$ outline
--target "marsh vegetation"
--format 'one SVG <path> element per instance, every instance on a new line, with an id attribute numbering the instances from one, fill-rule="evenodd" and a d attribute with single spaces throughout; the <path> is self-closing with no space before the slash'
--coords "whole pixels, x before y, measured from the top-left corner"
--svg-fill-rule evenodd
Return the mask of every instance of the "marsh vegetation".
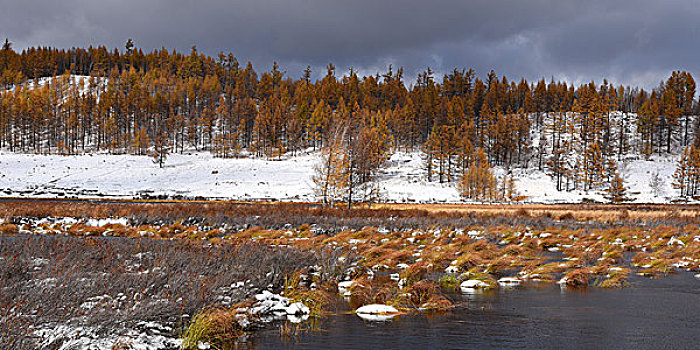
<path id="1" fill-rule="evenodd" d="M 296 204 L 171 203 L 167 204 L 38 202 L 33 204 L 9 202 L 0 207 L 4 220 L 0 228 L 0 321 L 4 348 L 50 348 L 76 341 L 76 328 L 94 342 L 132 344 L 160 339 L 159 348 L 196 347 L 205 343 L 223 345 L 273 322 L 260 308 L 263 299 L 255 295 L 270 292 L 285 300 L 280 309 L 301 305 L 310 309 L 297 321 L 314 320 L 336 311 L 340 301 L 352 310 L 370 304 L 386 305 L 401 314 L 423 313 L 427 310 L 449 310 L 459 303 L 454 293 L 484 293 L 499 289 L 519 289 L 557 284 L 566 289 L 614 289 L 634 287 L 634 278 L 658 278 L 682 270 L 700 272 L 700 230 L 697 225 L 698 208 L 691 206 L 501 206 L 458 206 L 390 207 L 348 210 Z M 282 337 L 314 328 L 284 324 L 279 330 Z M 139 339 L 146 333 L 149 340 Z"/>

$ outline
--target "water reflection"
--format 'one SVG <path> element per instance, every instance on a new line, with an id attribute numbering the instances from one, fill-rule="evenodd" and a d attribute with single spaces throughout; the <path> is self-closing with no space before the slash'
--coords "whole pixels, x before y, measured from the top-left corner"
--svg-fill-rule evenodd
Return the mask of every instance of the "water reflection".
<path id="1" fill-rule="evenodd" d="M 385 322 L 391 320 L 398 315 L 396 314 L 383 315 L 381 314 L 366 314 L 358 313 L 357 316 L 366 321 L 373 322 Z"/>

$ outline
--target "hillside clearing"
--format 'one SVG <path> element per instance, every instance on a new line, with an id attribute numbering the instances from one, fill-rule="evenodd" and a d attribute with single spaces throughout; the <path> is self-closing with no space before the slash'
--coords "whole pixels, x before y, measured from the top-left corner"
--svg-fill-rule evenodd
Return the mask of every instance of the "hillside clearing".
<path id="1" fill-rule="evenodd" d="M 3 152 L 0 156 L 0 196 L 41 198 L 62 197 L 92 198 L 97 197 L 120 198 L 194 198 L 240 200 L 265 200 L 303 202 L 319 200 L 314 194 L 312 177 L 319 153 L 311 152 L 278 160 L 255 158 L 222 159 L 213 157 L 210 153 L 171 154 L 162 170 L 147 156 L 97 154 L 75 155 L 70 156 L 22 154 Z M 378 181 L 383 201 L 397 203 L 461 203 L 455 183 L 428 182 L 420 152 L 394 154 L 380 172 Z M 632 160 L 622 163 L 620 168 L 628 189 L 636 203 L 670 203 L 677 192 L 671 186 L 671 178 L 676 166 L 675 157 L 656 157 L 651 160 Z M 601 192 L 557 191 L 551 178 L 540 170 L 514 170 L 516 189 L 526 203 L 578 203 L 586 200 L 605 201 Z M 658 197 L 648 183 L 652 173 L 658 173 L 665 181 Z M 497 169 L 497 173 L 504 174 L 504 169 Z"/>

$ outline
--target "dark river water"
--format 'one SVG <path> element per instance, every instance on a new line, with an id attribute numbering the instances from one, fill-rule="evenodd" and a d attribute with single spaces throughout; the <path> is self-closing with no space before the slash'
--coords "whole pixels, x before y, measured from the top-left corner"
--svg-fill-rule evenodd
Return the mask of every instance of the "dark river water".
<path id="1" fill-rule="evenodd" d="M 605 290 L 592 287 L 585 291 L 562 290 L 557 285 L 541 287 L 525 287 L 512 290 L 502 290 L 480 295 L 468 295 L 456 294 L 451 296 L 458 307 L 448 313 L 403 315 L 388 322 L 373 323 L 364 321 L 355 315 L 339 311 L 337 315 L 325 317 L 320 321 L 320 330 L 285 339 L 276 328 L 260 332 L 251 342 L 251 347 L 259 349 L 293 348 L 298 349 L 562 349 L 700 349 L 700 281 L 688 273 L 680 273 L 655 280 L 631 278 L 632 287 L 619 290 Z"/>

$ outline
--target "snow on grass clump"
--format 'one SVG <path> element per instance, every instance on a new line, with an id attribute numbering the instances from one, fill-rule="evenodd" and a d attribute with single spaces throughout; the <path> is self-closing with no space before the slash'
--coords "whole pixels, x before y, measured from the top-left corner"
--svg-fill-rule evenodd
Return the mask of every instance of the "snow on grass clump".
<path id="1" fill-rule="evenodd" d="M 368 321 L 386 321 L 391 319 L 399 314 L 399 311 L 395 308 L 389 305 L 377 304 L 371 304 L 360 307 L 356 310 L 356 314 L 361 318 Z"/>
<path id="2" fill-rule="evenodd" d="M 288 298 L 264 290 L 262 293 L 255 295 L 256 303 L 252 305 L 249 309 L 241 310 L 261 319 L 264 323 L 279 319 L 287 319 L 293 322 L 299 322 L 308 319 L 311 311 L 307 306 L 300 302 L 293 302 Z"/>
<path id="3" fill-rule="evenodd" d="M 471 279 L 463 282 L 460 284 L 460 288 L 464 289 L 467 288 L 475 289 L 478 288 L 489 288 L 489 284 L 485 282 L 484 281 Z"/>
<path id="4" fill-rule="evenodd" d="M 112 225 L 117 224 L 126 226 L 129 223 L 127 218 L 107 218 L 105 219 L 88 219 L 86 223 L 87 226 L 102 227 L 108 225 Z"/>
<path id="5" fill-rule="evenodd" d="M 342 281 L 338 283 L 338 290 L 339 294 L 341 294 L 345 296 L 347 296 L 351 295 L 351 289 L 357 285 L 357 281 Z"/>
<path id="6" fill-rule="evenodd" d="M 521 282 L 521 280 L 517 278 L 513 277 L 503 277 L 497 281 L 498 285 L 505 288 L 511 288 L 519 286 Z"/>

